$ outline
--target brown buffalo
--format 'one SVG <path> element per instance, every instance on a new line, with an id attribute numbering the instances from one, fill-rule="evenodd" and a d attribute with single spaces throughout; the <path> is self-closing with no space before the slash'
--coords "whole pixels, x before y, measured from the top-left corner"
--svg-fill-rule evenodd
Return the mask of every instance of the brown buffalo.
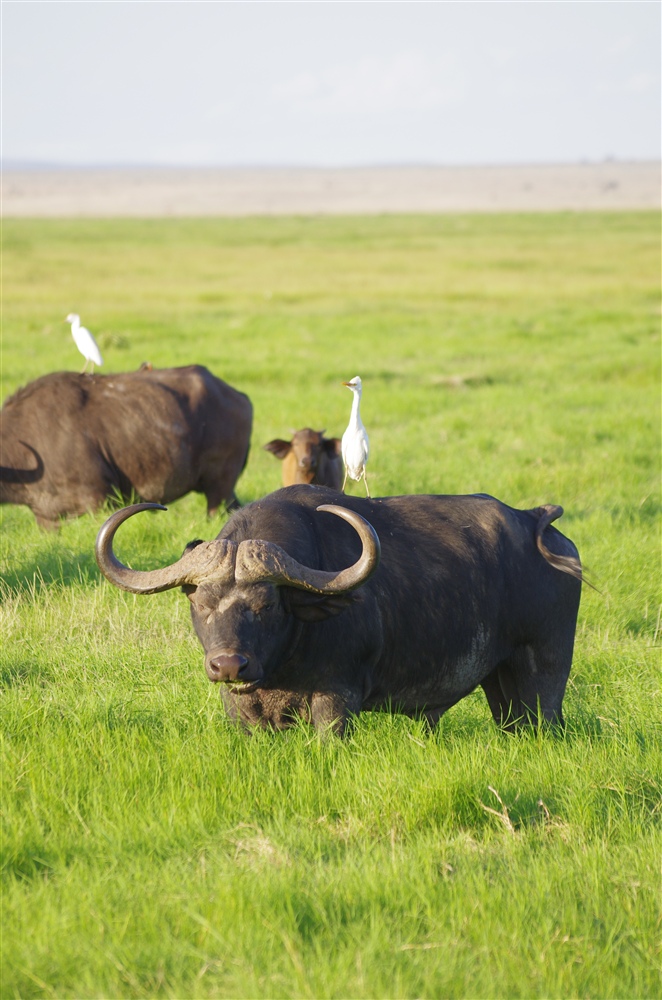
<path id="1" fill-rule="evenodd" d="M 343 470 L 341 455 L 341 442 L 339 438 L 324 438 L 324 431 L 314 431 L 308 427 L 295 432 L 291 440 L 275 439 L 264 445 L 264 449 L 270 452 L 283 462 L 282 471 L 283 485 L 310 484 L 322 485 L 339 490 L 342 482 Z"/>
<path id="2" fill-rule="evenodd" d="M 195 365 L 181 368 L 144 370 L 108 375 L 86 375 L 59 371 L 33 381 L 9 398 L 2 408 L 0 438 L 0 502 L 29 505 L 41 527 L 57 528 L 59 518 L 76 516 L 101 505 L 107 497 L 118 496 L 128 501 L 134 495 L 151 502 L 169 502 L 191 491 L 205 493 L 210 516 L 223 504 L 236 505 L 234 486 L 247 460 L 252 423 L 252 406 L 248 397 L 210 373 L 205 367 Z"/>

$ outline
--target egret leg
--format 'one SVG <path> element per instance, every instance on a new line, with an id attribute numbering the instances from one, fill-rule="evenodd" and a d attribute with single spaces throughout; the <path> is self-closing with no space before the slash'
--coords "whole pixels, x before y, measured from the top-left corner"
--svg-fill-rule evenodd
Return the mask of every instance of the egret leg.
<path id="1" fill-rule="evenodd" d="M 345 468 L 345 471 L 341 492 L 345 493 L 345 487 L 347 479 L 347 471 Z"/>
<path id="2" fill-rule="evenodd" d="M 370 498 L 370 494 L 367 482 L 366 474 L 364 468 L 363 473 L 363 478 L 366 490 L 366 494 L 367 498 Z"/>

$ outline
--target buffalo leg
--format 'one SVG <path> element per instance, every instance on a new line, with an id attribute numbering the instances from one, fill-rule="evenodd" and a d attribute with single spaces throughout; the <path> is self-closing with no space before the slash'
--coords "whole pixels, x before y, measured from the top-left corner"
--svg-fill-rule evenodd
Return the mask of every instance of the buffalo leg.
<path id="1" fill-rule="evenodd" d="M 345 735 L 350 716 L 359 714 L 361 706 L 361 698 L 357 692 L 348 691 L 342 692 L 326 691 L 324 692 L 314 692 L 311 697 L 311 710 L 310 717 L 315 730 L 322 732 L 332 732 L 340 736 Z"/>
<path id="2" fill-rule="evenodd" d="M 228 510 L 234 510 L 240 506 L 235 495 L 234 487 L 243 469 L 242 461 L 237 459 L 226 462 L 219 467 L 207 468 L 201 477 L 196 489 L 205 495 L 207 502 L 208 516 L 215 516 L 222 503 L 226 504 Z"/>
<path id="3" fill-rule="evenodd" d="M 516 651 L 513 657 L 513 671 L 521 702 L 530 722 L 535 723 L 539 719 L 556 726 L 563 727 L 562 703 L 571 666 L 574 634 L 566 641 L 558 638 L 547 646 L 525 646 Z"/>
<path id="4" fill-rule="evenodd" d="M 509 732 L 514 731 L 523 714 L 522 707 L 508 661 L 504 661 L 496 667 L 481 684 L 487 698 L 494 720 L 498 726 Z"/>
<path id="5" fill-rule="evenodd" d="M 440 708 L 423 711 L 422 715 L 430 728 L 432 729 L 437 726 L 442 716 L 445 712 L 447 708 L 444 707 Z"/>
<path id="6" fill-rule="evenodd" d="M 495 721 L 507 731 L 512 731 L 523 723 L 535 724 L 540 720 L 562 727 L 564 723 L 562 713 L 562 703 L 572 658 L 572 641 L 564 643 L 558 640 L 547 647 L 520 646 L 481 683 L 483 687 Z"/>
<path id="7" fill-rule="evenodd" d="M 229 496 L 224 495 L 216 486 L 208 486 L 203 484 L 200 490 L 205 495 L 207 503 L 207 517 L 215 517 L 221 504 L 225 502 L 228 507 L 232 504 L 236 503 L 236 496 L 232 490 Z"/>
<path id="8" fill-rule="evenodd" d="M 57 518 L 46 517 L 35 513 L 35 518 L 38 524 L 42 529 L 50 531 L 58 531 L 61 525 L 61 520 Z"/>
<path id="9" fill-rule="evenodd" d="M 233 492 L 229 498 L 222 497 L 217 499 L 216 494 L 206 493 L 207 503 L 207 516 L 210 518 L 215 517 L 221 504 L 225 502 L 226 512 L 231 513 L 237 510 L 241 509 L 241 504 Z"/>

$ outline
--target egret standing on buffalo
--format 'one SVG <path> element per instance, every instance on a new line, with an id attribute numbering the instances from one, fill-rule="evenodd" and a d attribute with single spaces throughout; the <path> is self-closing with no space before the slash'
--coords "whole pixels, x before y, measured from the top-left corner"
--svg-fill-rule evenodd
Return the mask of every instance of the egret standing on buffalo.
<path id="1" fill-rule="evenodd" d="M 98 346 L 93 336 L 88 329 L 80 325 L 80 319 L 79 315 L 71 313 L 66 317 L 66 321 L 70 323 L 72 335 L 78 349 L 85 358 L 86 362 L 81 374 L 86 371 L 88 363 L 91 362 L 93 373 L 94 365 L 101 366 L 103 362 Z"/>
<path id="2" fill-rule="evenodd" d="M 344 493 L 347 476 L 358 482 L 362 477 L 365 484 L 367 498 L 370 497 L 365 468 L 369 457 L 369 441 L 367 433 L 361 419 L 359 410 L 362 391 L 362 382 L 360 376 L 356 376 L 349 381 L 341 383 L 352 391 L 353 395 L 352 407 L 348 426 L 342 438 L 342 456 L 345 467 L 345 474 L 342 489 Z"/>

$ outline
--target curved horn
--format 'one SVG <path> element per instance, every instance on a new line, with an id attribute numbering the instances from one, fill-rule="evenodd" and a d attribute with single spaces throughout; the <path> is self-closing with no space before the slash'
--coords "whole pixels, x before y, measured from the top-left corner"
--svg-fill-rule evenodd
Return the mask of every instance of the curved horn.
<path id="1" fill-rule="evenodd" d="M 146 594 L 158 593 L 185 584 L 197 585 L 210 575 L 217 579 L 226 576 L 232 580 L 237 545 L 233 541 L 222 540 L 204 542 L 189 550 L 177 561 L 168 567 L 151 571 L 139 571 L 128 568 L 117 559 L 113 551 L 112 544 L 115 533 L 121 524 L 130 517 L 143 510 L 168 510 L 163 505 L 152 503 L 141 503 L 126 507 L 116 512 L 108 518 L 98 533 L 95 548 L 95 556 L 100 570 L 113 584 L 131 593 Z"/>
<path id="2" fill-rule="evenodd" d="M 235 574 L 238 583 L 269 582 L 278 585 L 285 585 L 319 594 L 340 594 L 355 589 L 367 581 L 379 565 L 381 550 L 379 539 L 372 525 L 359 514 L 347 508 L 336 505 L 320 505 L 316 510 L 330 512 L 342 518 L 352 525 L 359 535 L 363 546 L 362 554 L 352 566 L 336 571 L 317 570 L 301 564 L 274 543 L 258 540 L 241 542 L 238 547 Z"/>
<path id="3" fill-rule="evenodd" d="M 40 481 L 43 477 L 44 471 L 44 463 L 39 453 L 30 445 L 23 441 L 19 441 L 34 457 L 37 464 L 34 469 L 19 469 L 12 467 L 0 466 L 0 481 L 10 485 L 28 484 Z"/>

